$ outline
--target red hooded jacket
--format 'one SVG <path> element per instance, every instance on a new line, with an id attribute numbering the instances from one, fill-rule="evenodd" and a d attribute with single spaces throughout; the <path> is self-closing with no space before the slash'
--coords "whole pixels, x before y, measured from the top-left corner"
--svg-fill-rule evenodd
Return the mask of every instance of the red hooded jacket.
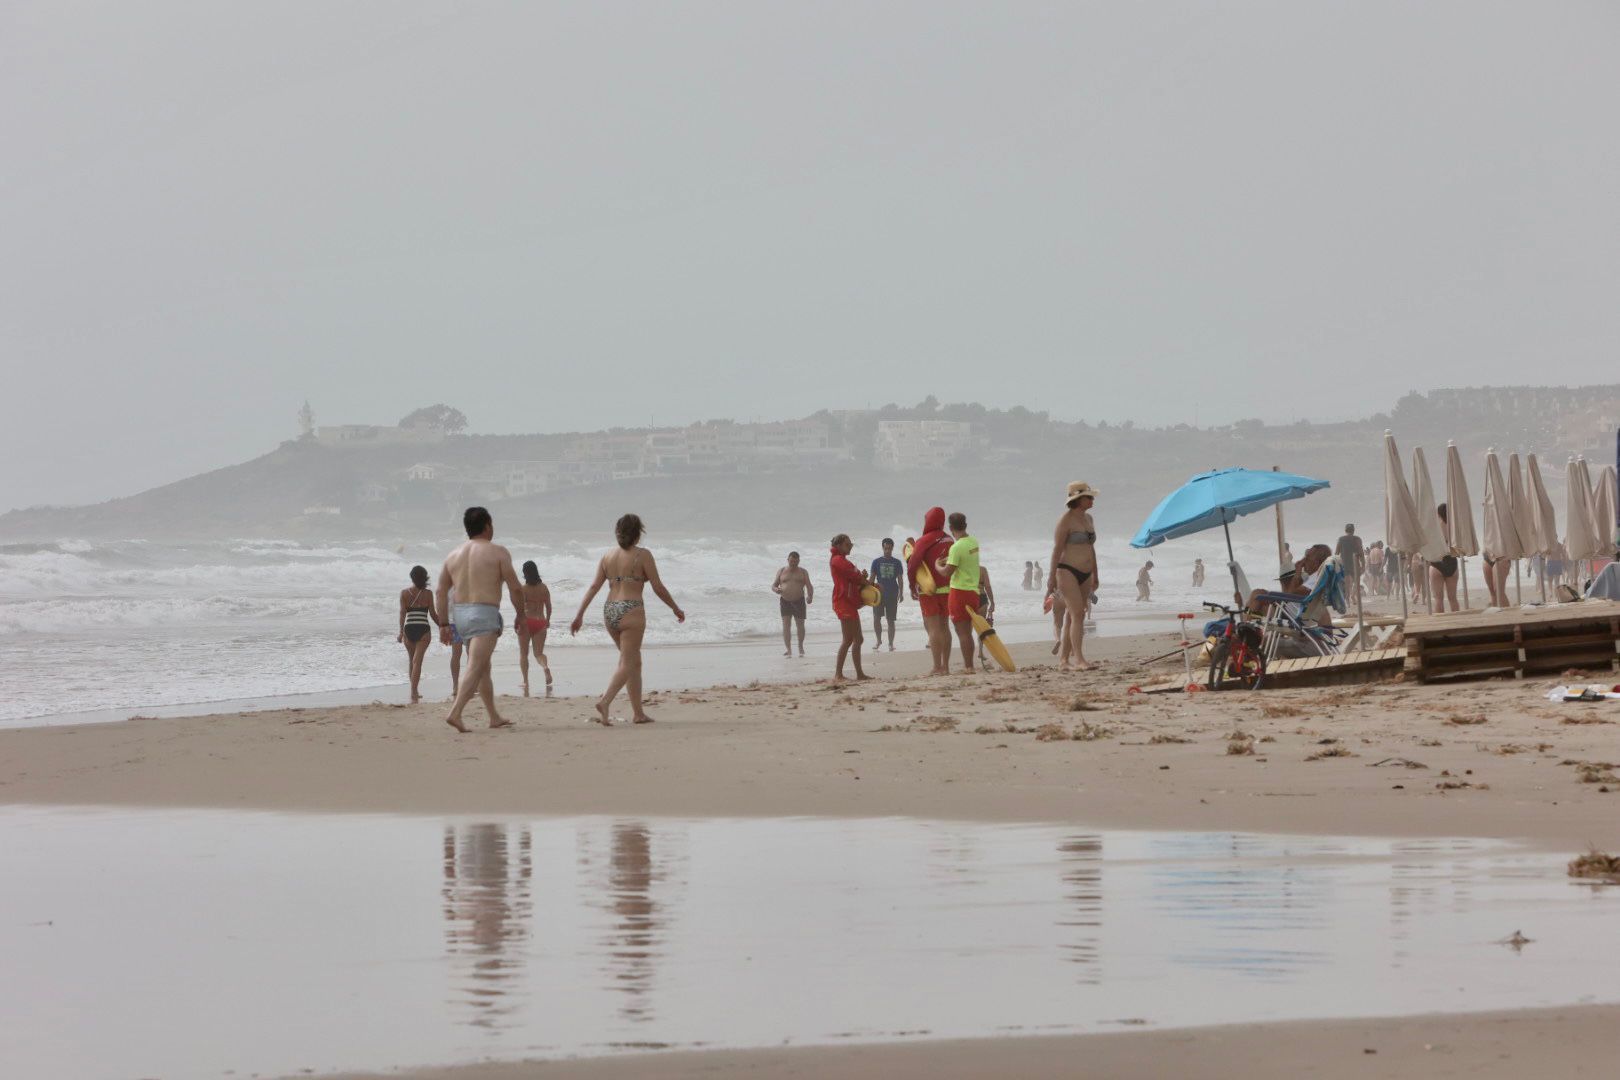
<path id="1" fill-rule="evenodd" d="M 917 570 L 919 566 L 927 565 L 936 585 L 941 587 L 949 578 L 941 576 L 944 560 L 954 539 L 944 531 L 946 515 L 942 507 L 935 506 L 927 511 L 924 521 L 924 531 L 916 542 L 911 556 L 907 563 L 908 580 L 915 596 L 917 585 Z"/>

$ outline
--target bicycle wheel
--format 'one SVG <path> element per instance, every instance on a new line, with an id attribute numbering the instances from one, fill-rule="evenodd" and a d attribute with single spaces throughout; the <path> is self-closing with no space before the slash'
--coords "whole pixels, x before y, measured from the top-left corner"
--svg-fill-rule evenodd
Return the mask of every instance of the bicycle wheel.
<path id="1" fill-rule="evenodd" d="M 1229 649 L 1228 642 L 1223 638 L 1215 642 L 1211 649 L 1206 685 L 1209 690 L 1218 690 L 1222 688 Z"/>
<path id="2" fill-rule="evenodd" d="M 1212 647 L 1207 685 L 1210 690 L 1234 689 L 1257 690 L 1262 685 L 1265 672 L 1265 661 L 1262 652 L 1240 642 L 1235 647 L 1223 638 Z"/>
<path id="3" fill-rule="evenodd" d="M 1266 668 L 1264 654 L 1259 650 L 1246 645 L 1241 645 L 1228 664 L 1228 673 L 1238 686 L 1246 690 L 1258 690 L 1263 682 Z"/>

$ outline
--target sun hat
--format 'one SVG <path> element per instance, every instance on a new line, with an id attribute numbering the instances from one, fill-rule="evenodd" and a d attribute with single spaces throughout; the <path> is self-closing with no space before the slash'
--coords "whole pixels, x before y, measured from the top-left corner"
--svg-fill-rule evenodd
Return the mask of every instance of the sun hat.
<path id="1" fill-rule="evenodd" d="M 1080 498 L 1089 496 L 1095 499 L 1099 493 L 1088 482 L 1076 481 L 1068 485 L 1065 503 L 1072 503 Z"/>

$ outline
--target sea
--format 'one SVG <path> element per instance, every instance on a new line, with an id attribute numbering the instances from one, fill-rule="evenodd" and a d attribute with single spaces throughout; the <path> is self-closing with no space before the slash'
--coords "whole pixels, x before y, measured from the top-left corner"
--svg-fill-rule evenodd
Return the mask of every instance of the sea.
<path id="1" fill-rule="evenodd" d="M 347 692 L 348 700 L 404 700 L 406 653 L 396 640 L 398 595 L 413 565 L 424 565 L 436 579 L 441 559 L 458 541 L 448 537 L 377 537 L 315 542 L 261 537 L 181 542 L 140 539 L 0 543 L 0 727 L 121 718 L 150 711 L 205 713 L 247 702 L 256 706 Z M 808 677 L 820 672 L 780 661 L 780 616 L 770 585 L 788 550 L 799 550 L 818 587 L 827 583 L 826 538 L 773 536 L 751 539 L 695 537 L 652 544 L 665 580 L 689 616 L 682 626 L 649 594 L 649 687 Z M 1219 532 L 1137 552 L 1124 537 L 1099 539 L 1102 583 L 1095 612 L 1097 634 L 1177 630 L 1177 615 L 1205 599 L 1223 599 L 1226 555 Z M 575 640 L 565 630 L 607 544 L 502 535 L 518 563 L 533 558 L 552 591 L 556 610 L 548 650 L 561 693 L 586 692 L 612 664 L 612 645 L 595 610 Z M 1050 538 L 979 536 L 996 591 L 998 632 L 1009 642 L 1051 640 L 1051 619 L 1042 612 L 1043 591 L 1021 589 L 1024 561 L 1048 562 Z M 1258 585 L 1277 560 L 1269 528 L 1245 527 L 1236 553 Z M 823 656 L 838 630 L 829 606 L 819 596 L 808 617 L 810 636 Z M 448 650 L 436 645 L 427 654 L 425 692 L 447 690 Z M 915 605 L 901 605 L 900 648 L 924 647 Z M 516 671 L 516 645 L 502 641 L 496 669 L 500 692 L 512 692 L 506 673 Z M 1136 602 L 1135 575 L 1147 557 L 1156 562 L 1152 600 Z M 879 554 L 877 535 L 857 542 L 854 560 L 863 567 Z M 1209 571 L 1205 589 L 1191 587 L 1191 566 L 1201 556 Z M 902 542 L 908 530 L 897 524 L 886 532 Z"/>

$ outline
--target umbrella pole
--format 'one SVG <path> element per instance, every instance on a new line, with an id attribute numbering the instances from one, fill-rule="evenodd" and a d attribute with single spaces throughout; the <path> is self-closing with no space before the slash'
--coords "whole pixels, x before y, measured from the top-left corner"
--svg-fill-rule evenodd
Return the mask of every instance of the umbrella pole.
<path id="1" fill-rule="evenodd" d="M 1463 596 L 1463 605 L 1464 609 L 1470 608 L 1471 604 L 1469 599 L 1466 556 L 1459 557 L 1461 581 Z"/>
<path id="2" fill-rule="evenodd" d="M 1400 557 L 1403 565 L 1399 566 L 1400 571 L 1397 576 L 1402 606 L 1403 622 L 1409 617 L 1409 613 L 1406 588 L 1407 568 L 1405 564 L 1409 557 L 1403 553 Z"/>
<path id="3" fill-rule="evenodd" d="M 1364 607 L 1361 583 L 1359 577 L 1355 583 L 1355 590 L 1357 613 L 1357 651 L 1366 650 L 1366 631 L 1364 617 Z"/>
<path id="4" fill-rule="evenodd" d="M 1245 600 L 1242 596 L 1238 581 L 1235 559 L 1230 538 L 1229 525 L 1225 518 L 1223 509 L 1222 521 L 1229 561 L 1229 571 L 1233 581 L 1234 589 L 1235 606 L 1241 609 L 1245 606 Z"/>
<path id="5" fill-rule="evenodd" d="M 1520 574 L 1520 560 L 1514 559 L 1514 571 L 1516 591 L 1516 603 L 1522 606 L 1522 582 Z"/>

